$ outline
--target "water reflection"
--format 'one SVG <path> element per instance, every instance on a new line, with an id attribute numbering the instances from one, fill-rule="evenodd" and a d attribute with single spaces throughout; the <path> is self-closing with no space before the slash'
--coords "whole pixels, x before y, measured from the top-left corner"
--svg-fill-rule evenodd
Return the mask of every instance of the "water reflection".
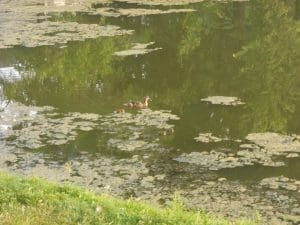
<path id="1" fill-rule="evenodd" d="M 18 69 L 14 67 L 4 67 L 0 68 L 0 80 L 4 81 L 2 82 L 7 82 L 11 83 L 22 80 L 22 79 L 27 77 L 31 77 L 31 78 L 35 76 L 35 73 L 33 72 L 24 71 L 24 70 L 20 68 L 22 68 L 22 65 L 19 65 L 18 68 L 20 69 Z"/>

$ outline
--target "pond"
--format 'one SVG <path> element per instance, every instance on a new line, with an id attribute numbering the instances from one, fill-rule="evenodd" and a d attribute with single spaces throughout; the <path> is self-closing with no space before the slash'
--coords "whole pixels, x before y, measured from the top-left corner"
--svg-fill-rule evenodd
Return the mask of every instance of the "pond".
<path id="1" fill-rule="evenodd" d="M 187 208 L 199 209 L 233 219 L 239 217 L 256 218 L 259 212 L 262 221 L 268 224 L 300 224 L 300 21 L 300 1 L 242 0 L 237 1 L 157 0 L 152 1 L 140 0 L 90 0 L 83 3 L 69 0 L 14 0 L 0 2 L 0 169 L 18 174 L 41 176 L 53 181 L 70 182 L 102 193 L 106 192 L 124 198 L 133 197 L 161 205 L 168 205 L 176 192 L 181 196 Z M 142 101 L 145 96 L 150 96 L 149 109 L 137 109 L 125 107 L 124 103 L 132 101 Z"/>

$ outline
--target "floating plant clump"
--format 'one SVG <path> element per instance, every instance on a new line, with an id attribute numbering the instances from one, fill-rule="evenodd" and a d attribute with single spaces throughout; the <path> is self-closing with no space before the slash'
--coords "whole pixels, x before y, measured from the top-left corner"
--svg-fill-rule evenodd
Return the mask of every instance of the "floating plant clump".
<path id="1" fill-rule="evenodd" d="M 247 135 L 246 139 L 252 142 L 258 146 L 262 147 L 268 151 L 272 152 L 275 154 L 294 153 L 300 153 L 300 136 L 298 135 L 285 135 L 276 133 L 272 133 L 266 132 L 268 133 L 254 133 Z"/>
<path id="2" fill-rule="evenodd" d="M 255 152 L 251 152 L 244 150 L 245 151 L 240 151 L 235 154 L 231 153 L 226 154 L 226 153 L 216 151 L 206 152 L 193 152 L 188 154 L 186 153 L 181 154 L 181 155 L 173 160 L 185 163 L 194 164 L 207 169 L 212 170 L 218 170 L 228 168 L 234 168 L 239 167 L 250 166 L 256 164 L 261 164 L 265 166 L 275 167 L 279 167 L 284 165 L 284 163 L 280 161 L 279 162 L 272 160 L 272 155 L 268 154 L 265 150 L 260 150 Z"/>
<path id="3" fill-rule="evenodd" d="M 137 114 L 125 113 L 115 113 L 105 116 L 101 116 L 97 114 L 72 112 L 64 114 L 56 112 L 55 108 L 49 107 L 37 107 L 27 106 L 16 103 L 10 103 L 4 111 L 0 113 L 1 118 L 0 125 L 0 132 L 3 133 L 1 139 L 9 139 L 8 144 L 21 148 L 37 149 L 49 145 L 63 145 L 75 140 L 78 135 L 78 131 L 88 132 L 97 128 L 105 132 L 110 134 L 110 138 L 107 143 L 108 146 L 115 147 L 125 151 L 132 151 L 136 149 L 148 149 L 158 146 L 157 136 L 153 135 L 153 129 L 157 134 L 159 129 L 167 129 L 174 126 L 167 123 L 170 120 L 176 120 L 180 118 L 168 111 L 153 111 L 149 109 L 141 110 Z"/>
<path id="4" fill-rule="evenodd" d="M 103 155 L 98 155 L 91 160 L 90 160 L 88 155 L 82 154 L 79 156 L 64 164 L 51 160 L 44 155 L 36 152 L 22 151 L 19 149 L 12 149 L 7 146 L 2 146 L 0 141 L 1 152 L 0 163 L 0 170 L 11 171 L 15 173 L 24 175 L 41 177 L 54 182 L 63 182 L 68 181 L 80 186 L 92 188 L 94 191 L 98 191 L 102 193 L 107 192 L 115 194 L 119 196 L 126 196 L 127 192 L 133 189 L 137 190 L 141 187 L 140 183 L 143 177 L 145 177 L 149 174 L 149 170 L 146 167 L 145 163 L 132 158 L 124 159 L 117 159 L 104 157 Z"/>
<path id="5" fill-rule="evenodd" d="M 150 109 L 141 109 L 143 110 L 139 110 L 136 114 L 126 113 L 114 113 L 110 115 L 103 117 L 102 121 L 108 125 L 115 124 L 113 125 L 122 124 L 132 124 L 138 126 L 150 126 L 155 127 L 159 129 L 170 128 L 175 126 L 173 125 L 168 124 L 168 121 L 173 120 L 179 120 L 180 118 L 176 115 L 171 113 L 171 111 L 165 110 L 158 110 L 154 111 Z"/>
<path id="6" fill-rule="evenodd" d="M 282 176 L 278 177 L 276 177 L 264 178 L 262 181 L 261 179 L 260 185 L 261 185 L 266 188 L 273 189 L 282 189 L 290 191 L 296 191 L 300 192 L 300 181 L 298 180 L 292 179 Z"/>
<path id="7" fill-rule="evenodd" d="M 167 123 L 171 120 L 178 120 L 179 117 L 166 110 L 155 111 L 148 109 L 144 109 L 139 111 L 135 114 L 127 113 L 114 113 L 110 115 L 105 116 L 101 119 L 103 123 L 101 124 L 101 128 L 106 133 L 110 134 L 110 138 L 108 141 L 108 145 L 116 148 L 123 151 L 150 150 L 160 149 L 159 140 L 158 135 L 160 130 L 165 129 L 169 129 L 174 127 L 174 125 Z"/>
<path id="8" fill-rule="evenodd" d="M 152 42 L 144 44 L 139 43 L 135 43 L 133 47 L 130 49 L 117 52 L 114 53 L 114 55 L 121 56 L 141 55 L 144 55 L 149 53 L 155 51 L 162 49 L 163 48 L 155 48 L 149 49 L 148 46 L 150 46 L 154 44 L 156 42 Z"/>
<path id="9" fill-rule="evenodd" d="M 5 31 L 0 33 L 0 48 L 9 48 L 20 45 L 27 47 L 34 47 L 46 45 L 51 45 L 65 43 L 71 41 L 82 41 L 89 38 L 95 38 L 105 36 L 115 36 L 119 35 L 132 34 L 133 31 L 129 30 L 123 30 L 116 26 L 106 25 L 108 26 L 101 26 L 97 24 L 85 24 L 74 22 L 68 22 L 60 21 L 54 22 L 45 20 L 51 17 L 52 13 L 73 12 L 85 12 L 87 13 L 92 11 L 92 4 L 97 3 L 104 3 L 108 1 L 104 1 L 98 0 L 92 1 L 89 0 L 80 2 L 71 0 L 70 2 L 63 4 L 57 5 L 53 2 L 40 0 L 25 0 L 19 1 L 14 0 L 3 3 L 0 3 L 0 30 Z"/>
<path id="10" fill-rule="evenodd" d="M 201 101 L 210 103 L 214 105 L 218 105 L 233 106 L 241 105 L 246 104 L 240 100 L 240 99 L 236 97 L 222 96 L 209 96 L 211 97 L 203 98 L 202 97 Z"/>
<path id="11" fill-rule="evenodd" d="M 134 8 L 121 8 L 117 9 L 113 8 L 99 8 L 94 11 L 88 14 L 94 15 L 98 15 L 110 17 L 117 17 L 124 16 L 133 17 L 149 15 L 167 14 L 176 13 L 180 13 L 193 12 L 196 10 L 192 9 L 172 9 L 166 10 L 154 9 Z"/>
<path id="12" fill-rule="evenodd" d="M 14 28 L 11 28 L 11 24 L 8 23 L 0 25 L 0 29 L 6 30 L 5 33 L 0 34 L 0 48 L 7 48 L 15 46 L 20 45 L 27 47 L 34 47 L 46 45 L 54 45 L 58 43 L 66 43 L 70 41 L 82 41 L 89 38 L 95 38 L 103 36 L 114 36 L 118 35 L 131 34 L 133 31 L 119 29 L 119 27 L 110 25 L 106 26 L 101 26 L 94 24 L 81 24 L 74 22 L 55 22 L 47 21 L 40 23 L 34 23 L 22 22 L 20 21 L 16 24 L 14 24 Z"/>
<path id="13" fill-rule="evenodd" d="M 212 135 L 212 133 L 200 133 L 197 138 L 196 136 L 194 139 L 198 142 L 207 143 L 216 142 L 220 142 L 224 140 L 229 140 L 226 138 L 220 138 Z"/>
<path id="14" fill-rule="evenodd" d="M 202 2 L 205 0 L 150 0 L 152 1 L 146 0 L 119 0 L 117 1 L 123 2 L 139 4 L 144 5 L 163 5 L 167 6 L 178 5 L 187 5 L 189 4 Z M 250 0 L 229 0 L 231 1 L 225 0 L 219 0 L 217 1 L 224 2 L 232 2 L 230 1 L 237 2 L 245 2 Z M 110 0 L 113 1 L 115 0 Z"/>
<path id="15" fill-rule="evenodd" d="M 1 118 L 0 125 L 3 134 L 1 139 L 9 139 L 8 143 L 15 146 L 22 148 L 37 149 L 49 145 L 62 145 L 74 140 L 77 136 L 79 131 L 89 131 L 94 129 L 98 125 L 97 121 L 99 120 L 100 116 L 96 114 L 80 113 L 69 113 L 65 115 L 57 113 L 53 107 L 39 107 L 27 106 L 16 103 L 10 103 L 6 109 L 0 113 Z"/>
<path id="16" fill-rule="evenodd" d="M 279 157 L 292 158 L 300 157 L 300 140 L 299 135 L 284 135 L 276 133 L 254 133 L 246 136 L 246 141 L 249 141 L 253 143 L 245 143 L 240 145 L 240 150 L 235 153 L 225 153 L 216 151 L 206 152 L 193 152 L 188 154 L 184 153 L 173 160 L 180 162 L 195 164 L 211 170 L 217 170 L 225 168 L 230 168 L 247 166 L 256 164 L 260 164 L 264 166 L 275 167 L 279 167 L 286 164 L 281 160 L 278 160 Z M 195 140 L 206 143 L 223 141 L 224 139 L 212 136 L 210 132 L 205 134 L 200 134 Z"/>
<path id="17" fill-rule="evenodd" d="M 187 5 L 187 4 L 203 2 L 205 0 L 150 0 L 152 1 L 146 0 L 119 0 L 122 2 L 132 3 L 144 5 L 170 5 L 168 6 L 177 5 Z"/>
<path id="18" fill-rule="evenodd" d="M 64 1 L 59 3 L 50 1 L 37 0 L 27 0 L 19 1 L 13 0 L 4 3 L 0 3 L 0 30 L 6 31 L 0 33 L 0 49 L 5 48 L 11 48 L 20 45 L 27 47 L 34 47 L 47 45 L 64 44 L 70 41 L 82 41 L 91 38 L 96 38 L 104 36 L 115 36 L 119 35 L 132 34 L 133 30 L 124 30 L 112 25 L 101 26 L 97 24 L 85 24 L 74 22 L 68 22 L 58 21 L 54 22 L 45 20 L 52 17 L 52 13 L 73 12 L 71 13 L 82 12 L 94 15 L 111 16 L 136 16 L 185 12 L 195 11 L 192 9 L 171 9 L 167 10 L 153 9 L 148 9 L 132 8 L 134 9 L 122 8 L 116 9 L 104 7 L 95 9 L 92 5 L 100 3 L 102 4 L 114 2 L 107 0 L 97 0 L 77 1 L 71 0 L 67 2 Z M 138 54 L 145 54 L 151 51 L 158 50 L 159 48 L 150 50 L 140 49 L 132 49 L 131 54 L 139 52 Z M 127 55 L 131 51 L 121 53 Z"/>

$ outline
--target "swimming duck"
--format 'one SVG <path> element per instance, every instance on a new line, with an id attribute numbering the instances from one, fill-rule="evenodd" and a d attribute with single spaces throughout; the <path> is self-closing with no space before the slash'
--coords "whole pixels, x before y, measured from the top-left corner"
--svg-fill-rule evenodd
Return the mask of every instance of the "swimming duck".
<path id="1" fill-rule="evenodd" d="M 134 103 L 131 99 L 128 103 L 123 104 L 123 106 L 127 107 L 132 108 L 134 107 Z"/>
<path id="2" fill-rule="evenodd" d="M 148 108 L 149 104 L 149 101 L 151 101 L 151 98 L 148 96 L 146 96 L 142 102 L 140 101 L 135 102 L 130 100 L 129 102 L 124 104 L 124 106 L 131 108 L 139 109 L 143 109 Z"/>

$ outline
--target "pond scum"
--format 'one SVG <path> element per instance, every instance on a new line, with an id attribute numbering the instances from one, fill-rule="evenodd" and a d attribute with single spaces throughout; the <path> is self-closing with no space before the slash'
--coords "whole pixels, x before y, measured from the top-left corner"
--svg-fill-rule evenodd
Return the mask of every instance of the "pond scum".
<path id="1" fill-rule="evenodd" d="M 62 224 L 66 225 L 83 224 L 122 225 L 147 224 L 158 224 L 183 225 L 187 224 L 204 225 L 227 225 L 231 224 L 240 225 L 251 225 L 255 222 L 244 221 L 229 222 L 212 216 L 200 213 L 184 211 L 181 203 L 179 197 L 175 197 L 169 208 L 159 209 L 149 206 L 143 203 L 132 200 L 119 200 L 106 195 L 99 195 L 68 185 L 63 186 L 59 185 L 51 184 L 45 181 L 35 178 L 30 179 L 26 178 L 15 177 L 0 173 L 0 224 L 3 225 L 34 225 L 41 224 L 45 225 L 52 224 Z"/>

